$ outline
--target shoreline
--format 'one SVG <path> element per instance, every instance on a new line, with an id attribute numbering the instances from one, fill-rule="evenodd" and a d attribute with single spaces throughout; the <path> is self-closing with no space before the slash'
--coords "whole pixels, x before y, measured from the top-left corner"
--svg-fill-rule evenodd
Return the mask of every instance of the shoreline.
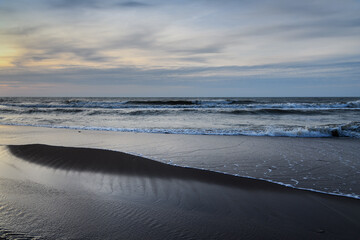
<path id="1" fill-rule="evenodd" d="M 357 160 L 360 153 L 360 140 L 344 138 L 292 138 L 233 136 L 204 136 L 134 133 L 90 131 L 80 131 L 65 129 L 55 129 L 32 127 L 4 126 L 0 124 L 0 144 L 5 145 L 42 144 L 72 147 L 84 147 L 118 151 L 148 158 L 172 165 L 202 169 L 255 179 L 259 179 L 293 188 L 310 190 L 311 191 L 354 198 L 359 198 L 360 194 L 359 179 L 357 172 L 360 172 L 360 164 Z M 347 182 L 354 182 L 347 186 L 340 185 L 343 181 L 340 177 L 346 177 L 346 173 L 349 176 Z M 312 185 L 314 181 L 319 185 Z"/>
<path id="2" fill-rule="evenodd" d="M 356 196 L 332 193 L 312 189 L 295 187 L 291 185 L 267 179 L 258 178 L 247 176 L 242 176 L 235 174 L 230 174 L 225 172 L 215 171 L 209 169 L 178 165 L 169 163 L 165 163 L 139 155 L 136 155 L 124 152 L 105 149 L 79 148 L 38 144 L 30 144 L 26 145 L 6 145 L 10 152 L 17 157 L 34 164 L 38 164 L 42 166 L 61 170 L 85 172 L 95 172 L 115 174 L 123 172 L 118 170 L 117 170 L 114 163 L 106 163 L 106 166 L 95 165 L 95 168 L 90 165 L 97 163 L 95 162 L 87 162 L 87 165 L 81 165 L 77 167 L 77 158 L 70 153 L 66 154 L 67 158 L 67 162 L 72 161 L 70 167 L 58 165 L 53 166 L 54 162 L 40 162 L 43 158 L 41 149 L 64 149 L 68 150 L 73 149 L 73 151 L 95 151 L 101 151 L 105 153 L 112 152 L 135 161 L 144 160 L 151 162 L 161 168 L 165 167 L 173 168 L 173 167 L 201 173 L 204 172 L 215 175 L 219 175 L 234 179 L 239 178 L 244 180 L 261 182 L 265 184 L 274 184 L 281 188 L 282 187 L 308 192 L 319 194 L 356 199 L 360 199 L 360 196 Z M 61 151 L 59 156 L 55 159 L 59 159 L 65 156 L 63 151 Z M 30 153 L 26 150 L 32 148 L 36 150 Z M 171 176 L 166 174 L 167 177 L 176 177 L 177 175 Z M 54 153 L 50 155 L 54 158 Z M 162 177 L 160 174 L 156 177 Z M 145 174 L 144 170 L 141 174 Z M 101 156 L 107 158 L 105 156 Z"/>
<path id="3" fill-rule="evenodd" d="M 2 123 L 1 126 L 26 127 L 44 128 L 53 129 L 62 129 L 80 131 L 112 132 L 129 133 L 158 134 L 190 135 L 205 136 L 235 136 L 258 137 L 277 137 L 300 138 L 341 138 L 360 139 L 359 135 L 351 133 L 346 133 L 342 130 L 343 126 L 346 126 L 353 123 L 353 122 L 346 124 L 336 124 L 336 126 L 323 128 L 314 128 L 312 131 L 306 128 L 289 131 L 282 129 L 281 128 L 280 133 L 276 132 L 270 133 L 262 131 L 258 132 L 254 131 L 250 132 L 246 131 L 244 132 L 236 130 L 220 130 L 220 132 L 214 131 L 209 131 L 205 129 L 170 129 L 156 128 L 152 129 L 132 128 L 101 127 L 72 126 L 50 125 L 40 125 L 18 124 L 14 124 L 10 123 L 8 124 Z"/>

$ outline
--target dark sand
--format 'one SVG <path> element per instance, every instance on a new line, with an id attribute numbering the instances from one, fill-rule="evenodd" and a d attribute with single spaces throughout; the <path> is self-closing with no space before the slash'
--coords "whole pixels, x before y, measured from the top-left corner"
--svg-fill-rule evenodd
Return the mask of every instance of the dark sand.
<path id="1" fill-rule="evenodd" d="M 11 145 L 1 147 L 0 154 L 1 173 L 0 184 L 0 230 L 30 236 L 37 236 L 50 239 L 360 239 L 360 200 L 295 189 L 259 180 L 245 178 L 204 170 L 172 166 L 148 159 L 119 152 L 84 148 L 57 147 L 38 145 Z"/>

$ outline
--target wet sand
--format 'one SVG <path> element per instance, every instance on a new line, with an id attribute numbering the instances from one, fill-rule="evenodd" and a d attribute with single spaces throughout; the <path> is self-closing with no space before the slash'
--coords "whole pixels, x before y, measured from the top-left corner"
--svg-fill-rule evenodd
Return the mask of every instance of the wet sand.
<path id="1" fill-rule="evenodd" d="M 355 194 L 359 193 L 359 171 L 360 141 L 352 139 L 307 139 L 252 137 L 192 136 L 155 134 L 142 134 L 84 131 L 23 127 L 0 126 L 0 237 L 7 239 L 222 239 L 358 239 L 360 235 L 360 200 L 349 197 L 344 197 L 297 189 L 261 180 L 240 177 L 235 174 L 290 183 L 298 187 L 310 187 L 322 191 L 324 186 L 345 191 L 350 188 Z M 312 177 L 295 184 L 291 179 L 300 180 L 304 177 Z"/>
<path id="2" fill-rule="evenodd" d="M 268 180 L 292 186 L 298 188 L 303 188 L 343 195 L 348 195 L 360 198 L 360 139 L 338 138 L 302 138 L 268 137 L 228 136 L 212 136 L 132 133 L 94 131 L 81 131 L 65 129 L 57 129 L 11 126 L 0 126 L 0 145 L 44 144 L 60 146 L 93 148 L 114 150 L 139 155 L 165 163 L 223 172 L 230 174 Z"/>
<path id="3" fill-rule="evenodd" d="M 13 234 L 22 234 L 30 239 L 34 237 L 49 239 L 357 239 L 360 235 L 360 201 L 356 199 L 318 193 L 286 187 L 260 180 L 239 177 L 206 170 L 173 166 L 145 158 L 115 151 L 73 147 L 60 147 L 37 144 L 30 145 L 10 145 L 0 147 L 0 207 L 0 216 L 2 223 L 0 230 Z"/>

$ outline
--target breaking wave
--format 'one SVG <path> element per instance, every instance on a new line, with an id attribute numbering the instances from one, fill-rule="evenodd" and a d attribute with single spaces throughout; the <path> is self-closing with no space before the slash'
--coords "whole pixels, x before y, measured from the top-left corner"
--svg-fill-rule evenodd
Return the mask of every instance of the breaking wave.
<path id="1" fill-rule="evenodd" d="M 75 99 L 71 100 L 67 100 L 60 102 L 40 102 L 29 103 L 5 101 L 0 102 L 0 106 L 20 108 L 103 108 L 108 109 L 131 108 L 208 108 L 224 108 L 247 109 L 294 109 L 292 110 L 301 109 L 315 110 L 319 109 L 321 110 L 328 109 L 360 109 L 360 100 L 343 102 L 327 102 L 323 103 L 305 102 L 271 102 L 248 100 L 232 100 L 228 99 L 202 100 L 129 100 L 107 101 L 86 100 Z"/>
<path id="2" fill-rule="evenodd" d="M 47 127 L 132 132 L 210 135 L 237 135 L 260 136 L 309 137 L 348 137 L 359 138 L 360 98 L 0 98 L 0 124 L 10 125 L 42 126 Z"/>
<path id="3" fill-rule="evenodd" d="M 8 123 L 0 122 L 1 125 L 22 126 L 32 126 L 37 127 L 58 128 L 62 129 L 85 130 L 106 131 L 123 132 L 148 133 L 175 134 L 200 135 L 217 135 L 234 136 L 238 135 L 249 136 L 262 136 L 285 137 L 305 137 L 316 138 L 343 137 L 360 138 L 360 122 L 353 122 L 345 124 L 335 125 L 327 125 L 311 127 L 298 126 L 298 127 L 290 126 L 292 127 L 282 126 L 266 126 L 254 128 L 248 127 L 229 129 L 214 129 L 192 128 L 126 128 L 108 127 L 86 126 L 66 126 L 58 125 L 36 124 L 37 125 L 29 124 Z"/>

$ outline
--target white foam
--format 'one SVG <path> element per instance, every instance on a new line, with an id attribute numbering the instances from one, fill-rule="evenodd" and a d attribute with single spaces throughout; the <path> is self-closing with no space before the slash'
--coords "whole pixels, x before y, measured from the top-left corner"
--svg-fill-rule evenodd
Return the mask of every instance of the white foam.
<path id="1" fill-rule="evenodd" d="M 181 128 L 173 129 L 151 128 L 125 128 L 107 127 L 85 126 L 68 126 L 56 125 L 9 123 L 0 122 L 1 125 L 20 126 L 27 126 L 51 128 L 65 129 L 82 130 L 107 131 L 122 132 L 148 133 L 171 134 L 200 135 L 215 135 L 234 136 L 238 135 L 251 136 L 260 136 L 283 137 L 300 137 L 315 138 L 332 137 L 333 135 L 332 131 L 336 131 L 340 137 L 345 137 L 360 138 L 360 133 L 359 131 L 360 127 L 358 122 L 333 126 L 305 127 L 289 128 L 268 126 L 264 129 L 254 130 L 240 129 L 242 128 L 232 129 L 179 129 Z"/>

